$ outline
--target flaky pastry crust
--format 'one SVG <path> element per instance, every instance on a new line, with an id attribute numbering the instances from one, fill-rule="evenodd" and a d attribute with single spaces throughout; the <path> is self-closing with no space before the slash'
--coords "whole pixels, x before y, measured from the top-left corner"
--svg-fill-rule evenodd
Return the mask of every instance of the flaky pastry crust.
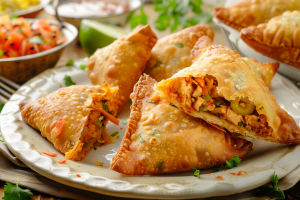
<path id="1" fill-rule="evenodd" d="M 201 120 L 189 116 L 161 98 L 157 104 L 149 103 L 149 99 L 154 95 L 153 85 L 157 82 L 147 75 L 143 75 L 135 86 L 131 97 L 133 102 L 126 132 L 116 156 L 113 158 L 110 169 L 128 175 L 140 175 L 170 173 L 192 170 L 190 168 L 196 168 L 201 169 L 214 167 L 223 164 L 234 156 L 244 158 L 252 148 L 252 143 L 240 138 L 233 138 L 226 133 L 215 128 Z"/>
<path id="2" fill-rule="evenodd" d="M 257 26 L 252 26 L 241 30 L 240 37 L 246 43 L 252 48 L 258 52 L 264 55 L 269 57 L 283 62 L 300 69 L 300 11 L 295 11 L 291 12 L 287 11 L 280 16 L 272 18 L 268 23 L 261 24 Z"/>
<path id="3" fill-rule="evenodd" d="M 138 79 L 145 67 L 146 63 L 150 56 L 152 47 L 156 44 L 157 38 L 155 34 L 151 29 L 150 25 L 145 25 L 147 26 L 138 27 L 130 34 L 119 39 L 110 45 L 104 48 L 99 49 L 89 58 L 88 63 L 88 72 L 92 83 L 96 85 L 102 85 L 105 83 L 109 83 L 110 86 L 119 86 L 119 91 L 116 97 L 117 98 L 119 107 L 118 112 L 119 113 L 127 101 L 131 92 L 132 92 L 134 85 Z"/>
<path id="4" fill-rule="evenodd" d="M 243 28 L 249 27 L 250 26 L 254 26 L 259 24 L 268 22 L 272 18 L 281 14 L 286 11 L 300 10 L 300 1 L 296 0 L 254 0 L 245 0 L 228 7 L 214 7 L 213 12 L 213 16 L 217 18 L 224 23 L 239 31 Z"/>
<path id="5" fill-rule="evenodd" d="M 148 61 L 144 72 L 149 75 L 153 78 L 158 81 L 169 78 L 176 73 L 182 69 L 190 66 L 192 63 L 190 56 L 190 51 L 201 36 L 206 35 L 213 40 L 214 36 L 214 32 L 210 26 L 206 25 L 198 25 L 181 30 L 176 33 L 169 35 L 158 40 L 158 41 L 151 51 L 151 55 Z"/>

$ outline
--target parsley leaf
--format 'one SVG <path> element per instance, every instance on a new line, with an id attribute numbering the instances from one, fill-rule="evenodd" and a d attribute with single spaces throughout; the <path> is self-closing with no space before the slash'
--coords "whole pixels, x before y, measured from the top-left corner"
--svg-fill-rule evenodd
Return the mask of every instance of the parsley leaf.
<path id="1" fill-rule="evenodd" d="M 160 161 L 157 163 L 157 167 L 156 168 L 160 170 L 161 170 L 164 163 L 164 161 Z"/>
<path id="2" fill-rule="evenodd" d="M 199 170 L 195 168 L 191 168 L 191 169 L 194 173 L 194 176 L 197 176 L 199 180 L 200 178 L 200 170 Z"/>
<path id="3" fill-rule="evenodd" d="M 111 137 L 114 137 L 118 135 L 120 133 L 117 131 L 113 133 L 109 136 Z"/>
<path id="4" fill-rule="evenodd" d="M 65 85 L 68 86 L 75 85 L 77 84 L 73 82 L 71 78 L 71 77 L 66 75 L 64 79 L 65 81 Z"/>
<path id="5" fill-rule="evenodd" d="M 243 160 L 236 156 L 234 157 L 232 157 L 229 162 L 226 160 L 226 164 L 225 166 L 221 165 L 222 168 L 225 169 L 230 169 L 234 167 L 237 167 L 239 163 L 243 162 L 241 161 Z"/>
<path id="6" fill-rule="evenodd" d="M 141 143 L 144 143 L 146 141 L 142 138 L 141 134 L 138 134 L 139 139 Z"/>
<path id="7" fill-rule="evenodd" d="M 219 171 L 219 169 L 212 169 L 210 173 L 214 173 Z"/>
<path id="8" fill-rule="evenodd" d="M 127 124 L 129 119 L 124 119 L 126 120 L 122 120 L 121 122 L 124 126 L 125 125 Z"/>
<path id="9" fill-rule="evenodd" d="M 269 198 L 278 199 L 285 199 L 285 196 L 283 191 L 278 188 L 277 189 L 278 178 L 274 170 L 274 173 L 270 181 L 273 187 L 274 188 L 265 185 L 258 188 L 258 191 L 254 192 L 253 194 L 258 197 L 264 196 L 268 196 Z"/>
<path id="10" fill-rule="evenodd" d="M 21 189 L 18 185 L 19 181 L 19 177 L 16 184 L 17 185 L 14 185 L 10 183 L 6 183 L 5 187 L 4 185 L 5 192 L 4 190 L 4 195 L 2 199 L 5 200 L 30 200 L 33 194 L 32 193 L 29 189 Z"/>
<path id="11" fill-rule="evenodd" d="M 5 104 L 0 104 L 0 113 L 1 113 L 3 108 Z"/>
<path id="12" fill-rule="evenodd" d="M 131 28 L 132 29 L 139 25 L 139 24 L 143 24 L 144 25 L 148 24 L 148 18 L 146 14 L 144 12 L 143 7 L 141 7 L 140 12 L 140 14 L 135 16 L 131 18 L 130 24 Z"/>
<path id="13" fill-rule="evenodd" d="M 66 66 L 73 66 L 73 60 L 71 58 L 66 64 Z"/>
<path id="14" fill-rule="evenodd" d="M 80 68 L 83 70 L 85 70 L 87 67 L 88 66 L 83 64 L 79 66 L 81 67 Z"/>

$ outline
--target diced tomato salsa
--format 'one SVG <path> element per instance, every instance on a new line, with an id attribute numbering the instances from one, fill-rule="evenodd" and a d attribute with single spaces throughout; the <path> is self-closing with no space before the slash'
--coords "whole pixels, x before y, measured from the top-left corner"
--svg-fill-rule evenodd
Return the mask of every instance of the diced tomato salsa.
<path id="1" fill-rule="evenodd" d="M 56 25 L 52 25 L 45 19 L 41 19 L 37 20 L 32 23 L 27 21 L 22 17 L 14 19 L 10 19 L 9 15 L 2 15 L 0 18 L 0 58 L 9 58 L 22 56 L 29 55 L 49 50 L 66 42 L 67 41 L 63 34 Z"/>

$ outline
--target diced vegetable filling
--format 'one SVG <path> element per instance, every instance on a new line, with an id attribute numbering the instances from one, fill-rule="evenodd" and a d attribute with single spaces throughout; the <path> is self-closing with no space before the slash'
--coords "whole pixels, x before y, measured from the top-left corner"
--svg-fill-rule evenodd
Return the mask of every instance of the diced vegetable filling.
<path id="1" fill-rule="evenodd" d="M 271 127 L 268 124 L 267 119 L 264 114 L 259 115 L 256 110 L 254 104 L 247 99 L 241 99 L 237 98 L 232 101 L 228 101 L 224 98 L 218 94 L 218 83 L 216 79 L 209 75 L 202 77 L 191 77 L 181 78 L 176 81 L 173 87 L 172 92 L 172 98 L 176 99 L 179 103 L 189 109 L 193 109 L 200 112 L 203 111 L 210 112 L 214 115 L 226 120 L 233 124 L 239 126 L 244 127 L 251 132 L 254 132 L 261 135 L 271 135 L 273 131 Z"/>

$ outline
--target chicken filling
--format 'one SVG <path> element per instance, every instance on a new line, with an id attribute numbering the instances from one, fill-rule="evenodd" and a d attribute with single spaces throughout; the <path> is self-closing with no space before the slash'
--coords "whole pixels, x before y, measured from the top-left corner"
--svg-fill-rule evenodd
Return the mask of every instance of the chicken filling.
<path id="1" fill-rule="evenodd" d="M 244 127 L 251 132 L 255 131 L 254 132 L 261 135 L 271 135 L 273 131 L 271 127 L 268 124 L 266 116 L 258 114 L 255 108 L 254 104 L 247 99 L 236 99 L 232 101 L 228 101 L 224 98 L 218 94 L 217 90 L 218 84 L 217 80 L 213 77 L 209 75 L 204 76 L 206 77 L 189 77 L 178 79 L 177 80 L 174 85 L 173 88 L 172 98 L 177 100 L 180 104 L 185 106 L 188 109 L 193 109 L 200 112 L 203 111 L 209 112 L 218 117 L 226 120 L 235 125 L 239 126 Z"/>

